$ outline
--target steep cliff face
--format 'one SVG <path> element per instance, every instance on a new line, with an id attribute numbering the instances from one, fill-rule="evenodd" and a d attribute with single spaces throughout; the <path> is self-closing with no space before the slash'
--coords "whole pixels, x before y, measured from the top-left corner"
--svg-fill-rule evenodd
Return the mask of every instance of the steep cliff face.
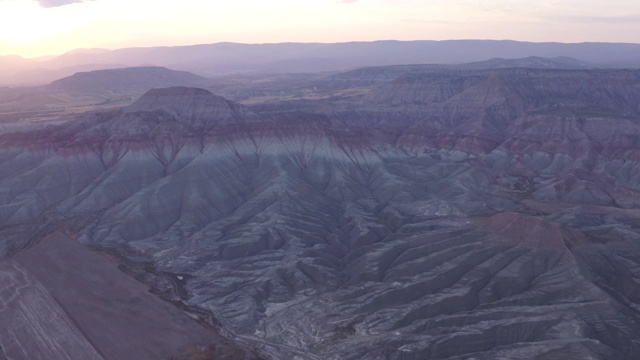
<path id="1" fill-rule="evenodd" d="M 129 265 L 130 272 L 181 305 L 210 313 L 233 340 L 262 349 L 264 357 L 319 359 L 576 358 L 632 359 L 640 350 L 640 286 L 635 279 L 639 276 L 640 160 L 637 145 L 640 97 L 637 72 L 518 70 L 402 76 L 358 98 L 284 103 L 248 108 L 199 89 L 173 88 L 150 91 L 133 105 L 111 112 L 84 115 L 66 124 L 34 132 L 0 136 L 0 219 L 4 254 L 17 252 L 38 239 L 39 232 L 62 227 L 79 233 L 79 241 L 113 251 Z M 179 294 L 165 281 L 172 274 L 181 274 L 183 292 Z M 137 264 L 154 264 L 152 273 Z"/>

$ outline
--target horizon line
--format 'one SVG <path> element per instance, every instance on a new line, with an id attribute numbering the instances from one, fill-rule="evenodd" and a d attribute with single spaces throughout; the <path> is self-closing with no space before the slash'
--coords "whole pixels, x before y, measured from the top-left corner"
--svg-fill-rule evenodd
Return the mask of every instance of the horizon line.
<path id="1" fill-rule="evenodd" d="M 445 39 L 441 40 L 427 39 L 402 40 L 396 39 L 362 40 L 358 40 L 335 42 L 319 42 L 315 41 L 309 42 L 290 41 L 276 42 L 265 42 L 259 43 L 224 41 L 209 43 L 199 43 L 179 45 L 133 46 L 129 46 L 114 48 L 93 47 L 85 48 L 76 48 L 57 54 L 45 55 L 29 57 L 14 53 L 4 54 L 0 54 L 0 57 L 18 57 L 27 60 L 34 60 L 46 58 L 55 58 L 76 52 L 101 50 L 106 52 L 110 52 L 128 49 L 174 48 L 204 46 L 221 45 L 225 44 L 254 46 L 267 45 L 279 45 L 290 44 L 311 45 L 315 44 L 322 45 L 332 45 L 362 43 L 393 42 L 402 42 L 406 43 L 415 42 L 461 42 L 466 41 L 489 42 L 509 42 L 539 44 L 557 44 L 570 45 L 593 44 L 632 45 L 640 45 L 638 42 L 623 42 L 591 41 L 573 42 L 551 41 L 536 41 L 505 39 L 481 39 L 464 38 L 460 39 Z"/>

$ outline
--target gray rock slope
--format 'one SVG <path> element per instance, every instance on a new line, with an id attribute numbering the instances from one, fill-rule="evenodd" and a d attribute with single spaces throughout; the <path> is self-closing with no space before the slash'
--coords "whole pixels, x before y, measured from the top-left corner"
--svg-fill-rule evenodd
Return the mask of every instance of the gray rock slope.
<path id="1" fill-rule="evenodd" d="M 251 110 L 199 89 L 173 88 L 151 91 L 132 106 L 107 113 L 88 114 L 57 128 L 0 136 L 0 219 L 4 255 L 10 255 L 37 241 L 41 233 L 64 227 L 78 232 L 80 241 L 113 251 L 128 263 L 130 273 L 152 286 L 166 298 L 208 314 L 230 339 L 260 349 L 266 359 L 633 359 L 640 351 L 640 214 L 639 91 L 637 71 L 533 71 L 519 69 L 422 76 L 403 76 L 354 101 L 280 104 Z M 173 274 L 185 280 L 177 292 L 161 275 Z M 154 274 L 135 264 L 153 264 Z"/>

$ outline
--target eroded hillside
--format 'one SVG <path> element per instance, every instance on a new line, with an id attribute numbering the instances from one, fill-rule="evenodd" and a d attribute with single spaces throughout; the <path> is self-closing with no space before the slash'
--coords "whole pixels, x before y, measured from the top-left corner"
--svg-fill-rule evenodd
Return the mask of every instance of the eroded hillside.
<path id="1" fill-rule="evenodd" d="M 307 99 L 262 103 L 247 107 L 199 89 L 176 87 L 150 91 L 129 107 L 84 115 L 65 124 L 0 137 L 2 255 L 10 257 L 39 242 L 45 233 L 61 230 L 77 235 L 79 242 L 111 255 L 132 276 L 152 287 L 155 292 L 220 329 L 223 335 L 266 358 L 337 359 L 593 358 L 632 359 L 640 350 L 640 283 L 640 151 L 640 71 L 586 70 L 499 69 L 478 71 L 450 70 L 426 74 L 412 72 L 384 82 L 368 81 L 366 91 Z M 333 79 L 321 90 L 331 94 Z"/>

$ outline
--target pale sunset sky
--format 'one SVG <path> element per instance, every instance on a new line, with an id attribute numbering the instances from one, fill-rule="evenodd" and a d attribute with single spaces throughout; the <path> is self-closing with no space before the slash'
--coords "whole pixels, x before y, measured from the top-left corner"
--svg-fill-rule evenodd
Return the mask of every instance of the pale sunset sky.
<path id="1" fill-rule="evenodd" d="M 116 48 L 140 46 L 183 45 L 221 42 L 225 41 L 247 43 L 300 42 L 337 42 L 383 40 L 507 39 L 528 41 L 589 42 L 625 42 L 640 43 L 640 0 L 541 0 L 535 1 L 511 0 L 243 0 L 0 0 L 0 55 L 16 54 L 28 57 L 60 54 L 78 48 Z"/>

